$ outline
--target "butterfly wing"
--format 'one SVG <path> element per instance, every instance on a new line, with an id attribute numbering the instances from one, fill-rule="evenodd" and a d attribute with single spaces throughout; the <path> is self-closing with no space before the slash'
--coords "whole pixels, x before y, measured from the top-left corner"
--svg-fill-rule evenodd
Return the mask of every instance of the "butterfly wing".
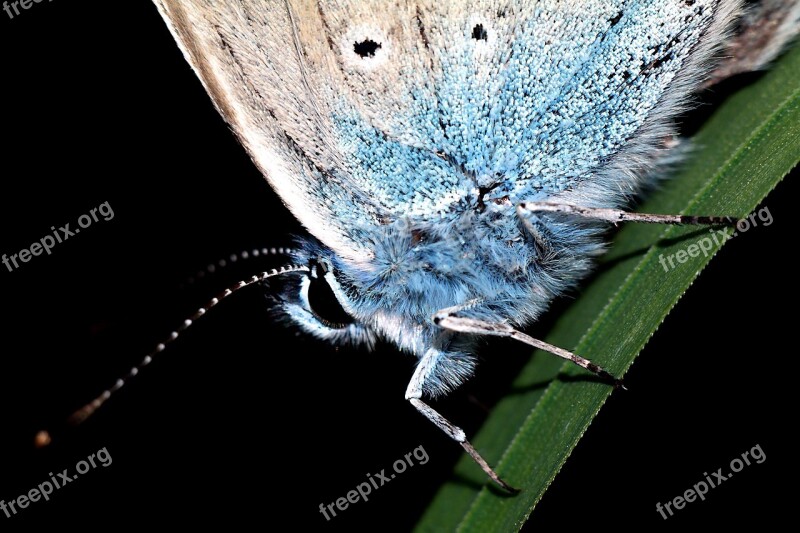
<path id="1" fill-rule="evenodd" d="M 377 224 L 383 210 L 348 179 L 332 121 L 330 74 L 336 70 L 321 53 L 311 56 L 301 43 L 304 36 L 300 32 L 322 31 L 321 27 L 312 27 L 317 17 L 305 17 L 304 8 L 298 10 L 284 2 L 222 2 L 198 0 L 155 0 L 156 5 L 189 63 L 194 69 L 216 106 L 267 179 L 293 213 L 312 234 L 345 257 L 367 258 L 370 250 L 362 249 L 350 228 Z M 302 25 L 297 24 L 300 17 L 307 22 Z"/>
<path id="2" fill-rule="evenodd" d="M 610 203 L 635 190 L 640 171 L 651 162 L 654 143 L 669 132 L 667 121 L 696 84 L 699 67 L 715 47 L 740 3 L 735 0 L 666 0 L 658 3 L 623 0 L 459 1 L 454 2 L 359 0 L 267 0 L 263 1 L 155 0 L 156 5 L 214 102 L 277 193 L 310 232 L 344 258 L 368 260 L 372 251 L 363 236 L 381 225 L 399 218 L 435 222 L 476 206 L 481 188 L 516 203 L 582 189 L 580 198 L 587 203 Z"/>
<path id="3" fill-rule="evenodd" d="M 371 155 L 373 129 L 383 138 L 445 160 L 457 174 L 440 173 L 414 159 L 412 165 L 394 170 L 368 157 L 356 158 L 364 187 L 388 181 L 405 188 L 391 190 L 392 200 L 416 215 L 418 205 L 429 220 L 454 205 L 452 194 L 462 194 L 462 203 L 475 205 L 476 189 L 492 189 L 492 197 L 516 202 L 544 198 L 580 189 L 579 203 L 612 205 L 636 191 L 642 176 L 659 156 L 659 146 L 673 131 L 669 122 L 702 80 L 710 57 L 722 42 L 740 6 L 739 0 L 665 0 L 658 2 L 621 0 L 455 1 L 392 1 L 390 14 L 382 0 L 319 1 L 316 15 L 321 18 L 329 51 L 337 60 L 341 82 L 357 114 L 343 134 L 351 145 L 366 147 L 354 153 Z M 363 58 L 354 52 L 354 45 L 371 42 L 380 45 L 373 57 Z M 427 203 L 401 202 L 418 191 L 435 200 Z M 436 184 L 436 194 L 427 194 L 426 185 Z"/>

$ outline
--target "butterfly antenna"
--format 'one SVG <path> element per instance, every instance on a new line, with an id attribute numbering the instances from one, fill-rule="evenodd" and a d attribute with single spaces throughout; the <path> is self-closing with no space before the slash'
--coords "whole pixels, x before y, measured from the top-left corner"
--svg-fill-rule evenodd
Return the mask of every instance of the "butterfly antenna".
<path id="1" fill-rule="evenodd" d="M 180 286 L 181 289 L 194 284 L 207 277 L 216 273 L 220 270 L 233 264 L 245 261 L 252 258 L 272 256 L 288 256 L 294 253 L 293 249 L 286 247 L 266 247 L 262 248 L 255 248 L 251 250 L 243 250 L 237 253 L 232 253 L 228 257 L 219 259 L 218 261 L 208 264 L 204 269 L 200 270 L 193 275 L 187 278 Z"/>
<path id="2" fill-rule="evenodd" d="M 195 322 L 223 300 L 241 289 L 279 275 L 297 272 L 309 272 L 309 267 L 305 265 L 287 265 L 282 267 L 263 272 L 248 279 L 239 282 L 223 291 L 207 302 L 205 306 L 199 308 L 177 328 L 174 330 L 136 365 L 131 368 L 126 374 L 115 382 L 113 386 L 105 390 L 94 399 L 73 413 L 67 420 L 68 424 L 74 426 L 83 422 L 95 413 L 107 400 L 145 367 L 149 365 L 158 354 L 162 352 Z M 35 446 L 40 447 L 47 446 L 52 440 L 49 431 L 42 430 L 35 436 Z"/>

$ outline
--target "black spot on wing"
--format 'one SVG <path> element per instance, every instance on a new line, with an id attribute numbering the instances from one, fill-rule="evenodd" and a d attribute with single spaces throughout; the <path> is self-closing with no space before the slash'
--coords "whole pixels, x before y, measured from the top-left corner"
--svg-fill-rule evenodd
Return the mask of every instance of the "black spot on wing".
<path id="1" fill-rule="evenodd" d="M 370 39 L 366 39 L 366 40 L 359 42 L 354 43 L 354 52 L 358 55 L 363 58 L 374 57 L 377 50 L 383 47 L 382 46 L 381 43 L 378 43 Z"/>
<path id="2" fill-rule="evenodd" d="M 488 41 L 488 33 L 482 24 L 478 24 L 473 27 L 472 33 L 472 38 L 476 40 L 481 40 Z"/>

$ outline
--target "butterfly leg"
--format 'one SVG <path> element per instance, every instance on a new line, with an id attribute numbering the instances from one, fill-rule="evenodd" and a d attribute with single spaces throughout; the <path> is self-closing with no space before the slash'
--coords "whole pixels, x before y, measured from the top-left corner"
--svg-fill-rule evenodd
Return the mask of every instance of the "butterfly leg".
<path id="1" fill-rule="evenodd" d="M 450 331 L 478 335 L 489 335 L 512 338 L 531 346 L 546 351 L 576 364 L 613 383 L 615 387 L 625 388 L 622 381 L 600 366 L 576 354 L 532 337 L 520 331 L 505 323 L 496 323 L 464 317 L 457 316 L 458 308 L 448 308 L 437 312 L 433 318 L 435 324 Z"/>
<path id="2" fill-rule="evenodd" d="M 660 214 L 649 214 L 629 212 L 615 209 L 584 207 L 571 204 L 548 202 L 523 202 L 517 206 L 518 215 L 524 220 L 526 214 L 544 212 L 557 213 L 571 215 L 587 219 L 600 220 L 614 223 L 625 222 L 637 222 L 678 225 L 734 225 L 739 221 L 735 217 L 725 216 L 664 215 Z"/>
<path id="3" fill-rule="evenodd" d="M 512 493 L 516 493 L 520 491 L 512 487 L 500 478 L 467 439 L 463 430 L 452 423 L 422 400 L 424 384 L 434 366 L 437 364 L 437 360 L 443 353 L 435 349 L 430 349 L 420 361 L 407 388 L 405 398 L 423 415 L 454 440 L 460 444 L 464 449 L 492 480 L 506 490 Z"/>

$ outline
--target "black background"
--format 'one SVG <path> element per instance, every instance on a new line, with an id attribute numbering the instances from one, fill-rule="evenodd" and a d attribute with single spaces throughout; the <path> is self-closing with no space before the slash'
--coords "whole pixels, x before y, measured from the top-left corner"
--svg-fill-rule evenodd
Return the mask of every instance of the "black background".
<path id="1" fill-rule="evenodd" d="M 237 251 L 285 244 L 301 229 L 273 194 L 213 108 L 150 3 L 53 0 L 37 4 L 11 21 L 0 11 L 2 154 L 0 252 L 10 255 L 107 200 L 116 214 L 11 272 L 1 267 L 0 498 L 8 502 L 104 446 L 113 460 L 8 519 L 0 513 L 0 529 L 75 524 L 90 530 L 126 525 L 269 524 L 278 519 L 295 529 L 409 530 L 462 452 L 402 399 L 415 361 L 382 344 L 376 352 L 334 349 L 275 324 L 261 289 L 244 290 L 207 316 L 92 419 L 77 430 L 58 431 L 67 415 L 114 381 L 195 308 L 229 283 L 280 262 L 256 258 L 185 290 L 180 284 L 200 267 Z M 602 524 L 679 527 L 698 522 L 733 524 L 748 519 L 779 519 L 791 512 L 780 499 L 796 458 L 783 451 L 794 416 L 797 373 L 791 361 L 796 295 L 793 263 L 786 251 L 793 241 L 796 180 L 790 176 L 766 200 L 775 223 L 734 239 L 718 256 L 672 312 L 625 378 L 630 391 L 613 394 L 536 510 L 527 528 Z M 490 343 L 476 379 L 437 406 L 472 436 L 486 415 L 479 404 L 492 406 L 527 359 L 528 349 Z M 669 500 L 758 443 L 767 456 L 665 523 L 655 511 L 655 503 Z M 431 458 L 327 523 L 318 510 L 421 444 Z M 32 437 L 42 427 L 55 428 L 56 441 L 47 450 L 33 450 Z M 541 337 L 564 306 L 561 301 L 533 332 Z M 707 114 L 726 92 L 720 88 L 690 121 Z"/>

